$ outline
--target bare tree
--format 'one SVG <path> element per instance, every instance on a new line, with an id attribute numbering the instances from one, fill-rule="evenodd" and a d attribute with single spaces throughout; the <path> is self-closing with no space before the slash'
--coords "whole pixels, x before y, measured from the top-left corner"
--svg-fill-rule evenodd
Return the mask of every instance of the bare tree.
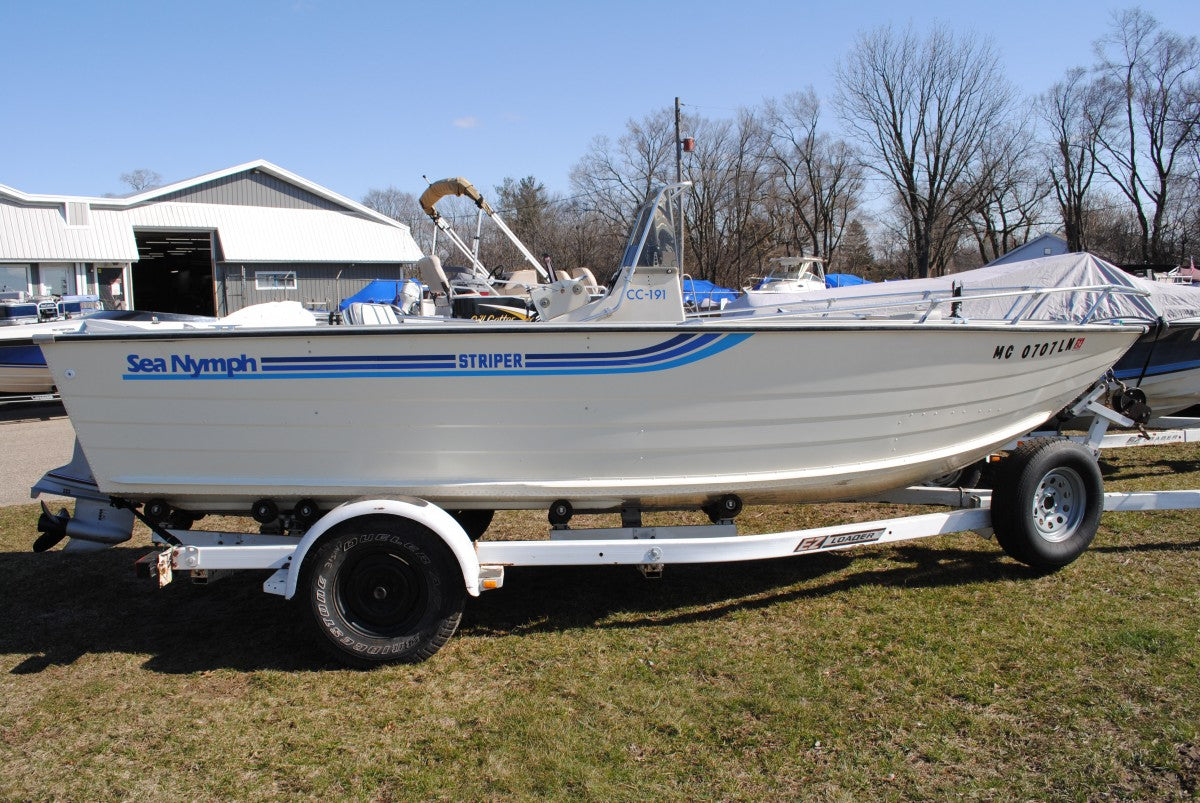
<path id="1" fill-rule="evenodd" d="M 416 196 L 393 186 L 389 186 L 384 189 L 370 189 L 362 199 L 361 203 L 371 209 L 395 220 L 411 225 L 412 221 L 424 215 L 419 206 Z"/>
<path id="2" fill-rule="evenodd" d="M 131 189 L 135 193 L 161 186 L 162 177 L 156 172 L 147 168 L 138 168 L 134 170 L 120 175 L 120 179 L 124 184 L 128 185 Z"/>
<path id="3" fill-rule="evenodd" d="M 1097 127 L 1100 167 L 1132 205 L 1140 232 L 1142 261 L 1150 263 L 1172 258 L 1165 247 L 1166 227 L 1177 179 L 1200 130 L 1200 46 L 1195 37 L 1184 37 L 1161 29 L 1154 17 L 1139 8 L 1116 13 L 1112 33 L 1095 44 L 1100 59 L 1098 89 L 1117 112 L 1104 120 L 1104 125 Z"/>
<path id="4" fill-rule="evenodd" d="M 1043 121 L 1049 129 L 1051 141 L 1046 156 L 1048 171 L 1059 208 L 1069 250 L 1073 252 L 1087 251 L 1089 247 L 1087 212 L 1091 187 L 1097 170 L 1096 159 L 1097 135 L 1108 113 L 1107 106 L 1097 98 L 1083 68 L 1074 68 L 1039 99 L 1038 108 Z"/>
<path id="5" fill-rule="evenodd" d="M 771 195 L 774 200 L 780 233 L 788 246 L 832 259 L 850 217 L 857 207 L 864 182 L 864 171 L 854 151 L 845 143 L 819 131 L 820 102 L 811 88 L 803 92 L 789 94 L 780 102 L 768 101 L 765 108 L 766 127 L 766 158 L 771 174 Z"/>
<path id="6" fill-rule="evenodd" d="M 620 258 L 627 233 L 614 225 L 589 204 L 586 198 L 570 198 L 558 203 L 555 216 L 556 237 L 550 251 L 554 256 L 556 266 L 575 268 L 588 267 L 596 277 L 603 281 L 615 268 Z"/>
<path id="7" fill-rule="evenodd" d="M 845 125 L 879 161 L 867 164 L 890 184 L 906 218 L 911 251 L 910 266 L 921 277 L 943 268 L 956 246 L 967 218 L 978 208 L 979 193 L 991 180 L 980 158 L 993 122 L 1010 117 L 1015 95 L 1001 75 L 998 59 L 990 42 L 937 29 L 921 39 L 910 29 L 901 34 L 881 28 L 861 35 L 847 61 L 837 70 L 838 108 Z"/>
<path id="8" fill-rule="evenodd" d="M 428 252 L 432 246 L 432 224 L 421 209 L 416 196 L 392 186 L 382 189 L 371 188 L 361 200 L 363 205 L 392 219 L 408 225 L 414 238 L 423 252 Z"/>
<path id="9" fill-rule="evenodd" d="M 697 148 L 685 165 L 684 178 L 695 184 L 685 203 L 685 242 L 689 248 L 685 269 L 694 276 L 723 284 L 735 284 L 758 269 L 771 247 L 774 239 L 764 202 L 769 176 L 763 165 L 765 131 L 758 116 L 750 111 L 741 111 L 736 120 L 711 121 L 697 118 L 689 119 L 689 128 L 695 135 Z"/>
<path id="10" fill-rule="evenodd" d="M 588 150 L 571 172 L 571 183 L 574 194 L 585 195 L 592 210 L 620 230 L 627 230 L 631 224 L 631 215 L 646 198 L 653 187 L 673 180 L 675 151 L 672 113 L 665 108 L 651 113 L 641 120 L 628 120 L 625 133 L 614 143 L 606 136 L 597 136 L 591 143 Z"/>
<path id="11" fill-rule="evenodd" d="M 1027 147 L 1033 135 L 1025 121 L 1010 123 L 998 121 L 991 129 L 982 154 L 982 173 L 985 178 L 980 186 L 975 213 L 966 220 L 976 242 L 980 259 L 986 264 L 1029 240 L 1035 226 L 1041 223 L 1044 202 L 1052 187 Z"/>

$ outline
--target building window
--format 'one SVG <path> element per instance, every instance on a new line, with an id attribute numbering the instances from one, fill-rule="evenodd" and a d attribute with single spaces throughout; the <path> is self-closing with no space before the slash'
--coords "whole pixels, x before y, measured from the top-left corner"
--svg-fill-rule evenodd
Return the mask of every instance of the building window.
<path id="1" fill-rule="evenodd" d="M 295 271 L 255 271 L 255 284 L 256 290 L 295 290 L 297 286 Z"/>
<path id="2" fill-rule="evenodd" d="M 30 293 L 30 265 L 0 265 L 0 292 L 15 292 Z"/>
<path id="3" fill-rule="evenodd" d="M 43 295 L 62 295 L 75 294 L 77 291 L 76 287 L 74 267 L 68 264 L 41 264 L 38 268 L 38 292 Z"/>

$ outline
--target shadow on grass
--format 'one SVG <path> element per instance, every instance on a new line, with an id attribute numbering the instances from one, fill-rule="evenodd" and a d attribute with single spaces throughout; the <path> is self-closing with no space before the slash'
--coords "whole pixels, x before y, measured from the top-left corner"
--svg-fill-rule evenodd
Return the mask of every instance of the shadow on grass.
<path id="1" fill-rule="evenodd" d="M 133 563 L 150 549 L 144 547 L 111 549 L 90 554 L 43 553 L 0 553 L 0 574 L 6 578 L 7 592 L 0 596 L 0 655 L 31 655 L 9 671 L 15 674 L 36 673 L 57 665 L 70 665 L 85 655 L 117 652 L 147 655 L 145 668 L 166 673 L 187 673 L 215 668 L 303 670 L 331 666 L 294 626 L 295 617 L 285 600 L 261 591 L 267 572 L 242 572 L 207 586 L 195 586 L 185 579 L 160 590 L 152 581 L 135 577 Z"/>
<path id="2" fill-rule="evenodd" d="M 1200 541 L 1191 541 L 1187 542 L 1162 542 L 1125 545 L 1091 546 L 1088 551 L 1102 553 L 1151 552 L 1169 552 L 1200 551 Z"/>
<path id="3" fill-rule="evenodd" d="M 1200 461 L 1194 460 L 1175 460 L 1161 459 L 1148 464 L 1116 462 L 1101 458 L 1099 462 L 1105 482 L 1118 481 L 1129 481 L 1141 479 L 1152 479 L 1181 474 L 1190 474 L 1196 471 Z"/>
<path id="4" fill-rule="evenodd" d="M 828 553 L 811 557 L 718 565 L 668 566 L 661 580 L 647 581 L 631 568 L 508 569 L 505 587 L 484 597 L 488 604 L 469 605 L 463 621 L 462 633 L 507 635 L 591 627 L 605 629 L 642 627 L 717 620 L 741 611 L 766 608 L 786 602 L 820 598 L 864 586 L 922 588 L 945 587 L 1039 577 L 1044 573 L 1009 561 L 998 553 L 910 545 L 886 548 L 887 566 L 847 573 L 855 564 L 854 554 Z M 620 621 L 609 621 L 615 614 L 624 616 Z"/>
<path id="5" fill-rule="evenodd" d="M 261 591 L 267 573 L 243 572 L 202 587 L 182 579 L 163 589 L 134 575 L 132 563 L 148 550 L 141 546 L 80 555 L 61 553 L 0 553 L 0 575 L 8 579 L 9 592 L 0 597 L 0 655 L 29 655 L 9 671 L 23 675 L 73 663 L 88 654 L 117 653 L 146 654 L 145 669 L 170 674 L 220 669 L 301 671 L 342 668 L 326 659 L 298 625 L 297 611 L 286 601 Z M 582 627 L 627 628 L 718 619 L 740 611 L 766 608 L 786 601 L 818 598 L 861 586 L 937 587 L 1036 576 L 1035 572 L 987 551 L 935 549 L 909 545 L 879 550 L 888 563 L 850 574 L 856 560 L 852 554 L 829 553 L 802 558 L 731 564 L 668 567 L 662 580 L 647 581 L 631 567 L 509 569 L 507 586 L 467 603 L 461 632 L 477 635 L 509 636 Z M 607 621 L 616 613 L 624 616 L 621 622 Z"/>

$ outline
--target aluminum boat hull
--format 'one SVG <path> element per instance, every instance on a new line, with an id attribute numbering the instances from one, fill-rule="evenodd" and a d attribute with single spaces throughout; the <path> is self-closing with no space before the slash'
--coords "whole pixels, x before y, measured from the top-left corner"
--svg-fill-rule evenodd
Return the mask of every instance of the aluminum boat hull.
<path id="1" fill-rule="evenodd" d="M 50 392 L 53 388 L 53 380 L 39 348 L 30 343 L 24 345 L 0 344 L 0 394 L 36 394 Z"/>
<path id="2" fill-rule="evenodd" d="M 1172 322 L 1164 331 L 1147 333 L 1115 364 L 1114 371 L 1117 378 L 1144 391 L 1154 416 L 1168 416 L 1200 403 L 1200 321 L 1194 321 Z"/>
<path id="3" fill-rule="evenodd" d="M 565 498 L 580 510 L 689 507 L 735 492 L 749 503 L 857 499 L 968 465 L 1054 415 L 1110 367 L 1141 332 L 1133 327 L 1030 324 L 751 321 L 672 324 L 478 324 L 254 331 L 67 335 L 42 346 L 100 490 L 130 500 L 159 499 L 194 512 L 244 512 L 255 499 L 316 499 L 323 507 L 360 496 L 412 495 L 449 508 L 541 508 Z"/>

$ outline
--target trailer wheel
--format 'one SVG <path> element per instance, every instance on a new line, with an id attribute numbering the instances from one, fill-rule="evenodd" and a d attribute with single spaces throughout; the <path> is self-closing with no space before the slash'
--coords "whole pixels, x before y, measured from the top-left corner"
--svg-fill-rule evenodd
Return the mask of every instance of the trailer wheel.
<path id="1" fill-rule="evenodd" d="M 387 663 L 423 661 L 436 653 L 454 633 L 460 621 L 466 591 L 458 565 L 443 540 L 417 523 L 391 516 L 369 516 L 347 522 L 321 545 L 308 572 L 303 607 L 319 643 L 343 663 L 366 669 Z"/>
<path id="2" fill-rule="evenodd" d="M 992 498 L 992 521 L 997 540 L 1008 555 L 1033 567 L 1053 570 L 1071 563 L 1090 545 L 1097 531 L 1104 503 L 1102 477 L 1096 460 L 1088 449 L 1074 442 L 1051 438 L 1039 438 L 1025 443 L 1000 463 Z"/>
<path id="3" fill-rule="evenodd" d="M 980 485 L 985 464 L 982 460 L 965 467 L 926 480 L 924 485 L 933 487 L 954 488 L 977 488 L 984 487 Z"/>

